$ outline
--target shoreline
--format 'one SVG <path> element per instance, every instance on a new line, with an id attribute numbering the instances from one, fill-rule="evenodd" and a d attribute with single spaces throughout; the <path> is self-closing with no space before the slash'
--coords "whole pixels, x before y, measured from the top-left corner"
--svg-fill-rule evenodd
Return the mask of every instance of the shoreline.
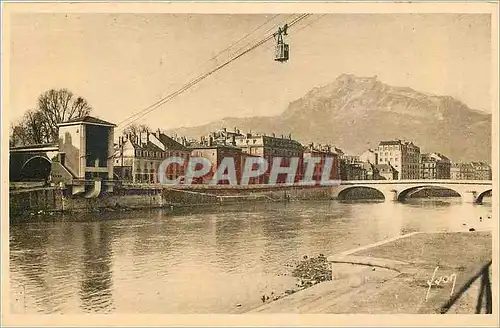
<path id="1" fill-rule="evenodd" d="M 385 200 L 369 197 L 357 197 L 347 200 L 339 200 L 332 197 L 331 188 L 322 186 L 274 186 L 258 185 L 251 188 L 235 188 L 235 186 L 207 186 L 203 185 L 196 188 L 163 188 L 140 185 L 116 188 L 115 192 L 94 198 L 87 198 L 76 195 L 68 195 L 63 189 L 52 187 L 22 189 L 11 189 L 9 193 L 9 210 L 11 218 L 31 217 L 45 214 L 49 215 L 90 213 L 125 212 L 157 208 L 167 210 L 174 208 L 184 211 L 191 209 L 206 208 L 247 204 L 286 203 L 293 201 L 329 201 L 334 200 L 347 203 L 354 202 L 381 202 Z M 448 195 L 439 198 L 455 199 L 455 197 Z M 431 199 L 426 197 L 414 197 L 414 199 Z"/>
<path id="2" fill-rule="evenodd" d="M 491 231 L 480 231 L 476 232 L 415 232 L 345 251 L 328 257 L 328 261 L 332 264 L 332 280 L 321 282 L 276 300 L 249 310 L 248 313 L 370 313 L 402 314 L 421 313 L 474 313 L 479 292 L 479 281 L 468 282 L 472 278 L 477 278 L 479 271 L 488 266 L 492 258 Z M 450 291 L 450 285 L 440 287 L 426 283 L 439 268 L 439 276 L 456 277 L 456 287 Z M 466 250 L 458 249 L 454 246 L 466 243 L 470 246 Z M 483 301 L 483 308 L 488 303 Z M 468 287 L 461 291 L 462 286 Z"/>

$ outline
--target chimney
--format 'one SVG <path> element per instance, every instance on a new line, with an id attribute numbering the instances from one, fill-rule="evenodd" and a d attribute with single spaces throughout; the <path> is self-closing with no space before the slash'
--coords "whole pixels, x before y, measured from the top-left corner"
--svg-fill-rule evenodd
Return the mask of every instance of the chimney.
<path id="1" fill-rule="evenodd" d="M 208 146 L 212 146 L 213 144 L 213 138 L 211 135 L 209 138 L 209 142 Z"/>
<path id="2" fill-rule="evenodd" d="M 161 132 L 159 128 L 157 130 L 157 135 L 159 139 Z"/>
<path id="3" fill-rule="evenodd" d="M 272 133 L 272 136 L 275 137 L 275 133 Z"/>

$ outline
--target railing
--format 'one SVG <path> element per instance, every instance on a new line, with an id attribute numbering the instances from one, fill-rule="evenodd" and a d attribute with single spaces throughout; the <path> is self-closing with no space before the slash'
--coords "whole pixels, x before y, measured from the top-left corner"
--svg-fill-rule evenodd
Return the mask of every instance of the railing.
<path id="1" fill-rule="evenodd" d="M 475 313 L 480 314 L 483 307 L 483 299 L 485 299 L 486 314 L 492 314 L 492 294 L 491 283 L 489 274 L 492 261 L 490 260 L 488 264 L 484 265 L 479 272 L 470 279 L 454 296 L 446 303 L 441 307 L 440 312 L 441 314 L 447 313 L 454 304 L 458 301 L 474 282 L 481 278 L 481 283 L 479 296 L 477 301 Z"/>

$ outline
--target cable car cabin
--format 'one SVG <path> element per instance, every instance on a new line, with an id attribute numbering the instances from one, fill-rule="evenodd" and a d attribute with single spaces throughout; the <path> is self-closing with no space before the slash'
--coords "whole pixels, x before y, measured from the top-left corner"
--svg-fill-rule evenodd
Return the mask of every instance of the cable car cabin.
<path id="1" fill-rule="evenodd" d="M 289 57 L 289 45 L 284 43 L 278 43 L 276 44 L 275 53 L 275 61 L 283 62 L 288 61 Z"/>
<path id="2" fill-rule="evenodd" d="M 284 28 L 279 27 L 277 33 L 274 34 L 275 39 L 277 42 L 275 50 L 275 61 L 284 62 L 288 61 L 289 57 L 289 45 L 285 43 L 284 42 L 284 37 L 282 36 L 288 35 L 287 32 L 288 26 L 286 23 L 283 27 Z"/>

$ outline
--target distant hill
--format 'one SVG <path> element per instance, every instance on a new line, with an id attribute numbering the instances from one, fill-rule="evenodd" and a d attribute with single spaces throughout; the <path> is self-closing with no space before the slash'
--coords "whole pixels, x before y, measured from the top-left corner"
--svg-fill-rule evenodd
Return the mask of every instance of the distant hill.
<path id="1" fill-rule="evenodd" d="M 191 137 L 197 137 L 223 127 L 230 129 L 236 127 L 244 131 L 283 134 L 287 135 L 291 133 L 293 138 L 304 143 L 312 142 L 330 143 L 351 154 L 358 154 L 370 147 L 375 147 L 380 140 L 397 138 L 410 140 L 420 146 L 422 152 L 440 152 L 448 156 L 454 161 L 482 161 L 491 162 L 491 114 L 471 109 L 453 97 L 432 95 L 416 91 L 410 88 L 390 86 L 381 82 L 375 77 L 365 78 L 347 74 L 343 74 L 330 84 L 313 89 L 301 98 L 292 102 L 282 114 L 268 117 L 230 118 L 196 127 L 174 129 L 168 132 Z"/>

